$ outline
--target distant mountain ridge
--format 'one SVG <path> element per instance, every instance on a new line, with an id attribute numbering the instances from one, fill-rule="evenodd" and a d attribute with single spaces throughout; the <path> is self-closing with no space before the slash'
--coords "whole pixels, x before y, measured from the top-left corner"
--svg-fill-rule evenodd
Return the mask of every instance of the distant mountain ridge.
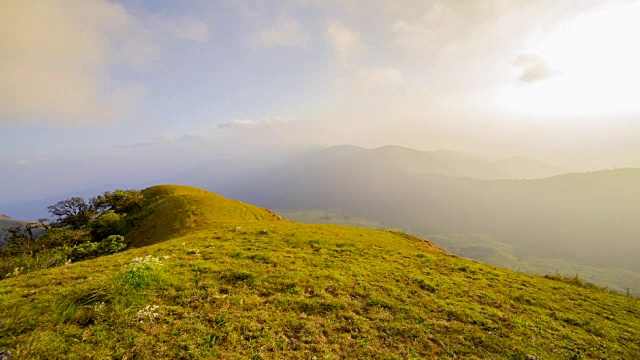
<path id="1" fill-rule="evenodd" d="M 348 145 L 339 145 L 320 150 L 306 157 L 302 157 L 299 161 L 343 161 L 373 163 L 392 167 L 396 170 L 414 174 L 428 174 L 461 177 L 469 177 L 488 180 L 501 179 L 528 179 L 549 177 L 570 172 L 570 170 L 543 162 L 523 157 L 511 157 L 495 160 L 476 155 L 443 149 L 432 151 L 422 151 L 394 145 L 389 145 L 371 149 Z"/>
<path id="2" fill-rule="evenodd" d="M 517 157 L 494 160 L 480 156 L 448 150 L 421 151 L 393 145 L 370 149 L 352 145 L 339 145 L 326 148 L 316 148 L 279 153 L 273 156 L 263 156 L 253 159 L 220 157 L 205 164 L 163 179 L 148 179 L 153 180 L 139 186 L 144 187 L 156 182 L 171 183 L 180 183 L 217 190 L 231 186 L 238 180 L 254 176 L 258 173 L 270 172 L 280 167 L 297 166 L 306 163 L 328 163 L 354 162 L 379 166 L 390 166 L 395 170 L 411 174 L 433 174 L 460 177 L 469 177 L 485 179 L 495 179 L 538 178 L 567 173 L 566 169 L 531 159 Z M 76 196 L 88 198 L 99 194 L 105 191 L 123 187 L 122 185 L 106 184 L 76 193 L 68 193 L 37 200 L 4 204 L 0 204 L 0 212 L 15 218 L 33 221 L 49 216 L 46 207 L 61 200 Z"/>
<path id="3" fill-rule="evenodd" d="M 15 220 L 8 216 L 0 213 L 0 248 L 3 248 L 6 244 L 6 239 L 9 239 L 10 233 L 6 230 L 26 223 L 25 221 Z"/>
<path id="4" fill-rule="evenodd" d="M 640 265 L 635 254 L 640 253 L 640 222 L 636 221 L 640 210 L 640 169 L 621 169 L 584 173 L 573 173 L 538 179 L 510 179 L 488 180 L 464 176 L 453 166 L 439 160 L 434 154 L 393 146 L 370 150 L 349 146 L 341 146 L 315 152 L 285 164 L 239 178 L 229 184 L 213 183 L 206 187 L 224 195 L 267 207 L 290 211 L 317 209 L 337 209 L 425 236 L 446 233 L 481 233 L 490 235 L 498 241 L 513 245 L 519 254 L 569 259 L 596 266 L 621 267 L 640 272 Z M 518 161 L 509 158 L 506 162 Z"/>

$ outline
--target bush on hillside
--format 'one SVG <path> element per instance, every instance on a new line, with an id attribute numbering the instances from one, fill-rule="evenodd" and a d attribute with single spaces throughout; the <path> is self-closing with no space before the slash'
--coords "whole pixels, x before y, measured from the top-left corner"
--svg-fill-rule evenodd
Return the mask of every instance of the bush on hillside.
<path id="1" fill-rule="evenodd" d="M 88 226 L 91 236 L 94 241 L 99 241 L 111 235 L 124 235 L 125 231 L 124 215 L 119 214 L 112 210 L 107 210 L 96 218 L 89 222 Z"/>
<path id="2" fill-rule="evenodd" d="M 142 207 L 144 200 L 142 192 L 137 190 L 115 190 L 87 200 L 76 196 L 47 207 L 54 219 L 50 221 L 45 219 L 7 229 L 0 240 L 0 279 L 25 272 L 62 265 L 70 260 L 75 261 L 90 259 L 119 252 L 127 247 L 123 236 L 144 214 Z"/>
<path id="3" fill-rule="evenodd" d="M 123 250 L 126 248 L 125 240 L 123 236 L 119 235 L 111 235 L 99 242 L 86 242 L 74 247 L 71 252 L 70 257 L 73 261 L 77 261 L 95 258 L 98 257 L 113 254 Z"/>

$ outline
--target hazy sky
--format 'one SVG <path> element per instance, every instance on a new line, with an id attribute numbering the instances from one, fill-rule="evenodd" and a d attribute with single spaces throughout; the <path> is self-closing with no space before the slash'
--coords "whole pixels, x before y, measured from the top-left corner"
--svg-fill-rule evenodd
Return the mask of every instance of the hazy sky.
<path id="1" fill-rule="evenodd" d="M 373 147 L 392 143 L 423 150 L 444 148 L 497 157 L 523 155 L 578 169 L 640 165 L 640 49 L 637 45 L 640 28 L 640 1 L 482 0 L 385 1 L 317 0 L 266 1 L 223 0 L 215 1 L 0 0 L 0 173 L 0 204 L 30 192 L 47 191 L 32 178 L 45 176 L 48 181 L 72 184 L 74 178 L 116 183 L 129 170 L 133 179 L 144 179 L 150 169 L 186 168 L 208 159 L 266 147 L 351 144 Z"/>

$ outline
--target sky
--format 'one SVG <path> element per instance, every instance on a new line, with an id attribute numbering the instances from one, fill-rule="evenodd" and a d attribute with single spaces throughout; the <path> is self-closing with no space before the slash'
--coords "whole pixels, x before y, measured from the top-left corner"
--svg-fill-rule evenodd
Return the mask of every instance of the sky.
<path id="1" fill-rule="evenodd" d="M 378 0 L 302 0 L 276 1 L 222 0 L 216 1 L 0 0 L 0 172 L 0 204 L 41 197 L 48 193 L 79 188 L 93 184 L 145 182 L 196 166 L 214 158 L 248 158 L 289 149 L 346 144 L 374 147 L 392 144 L 423 150 L 448 149 L 491 157 L 526 156 L 581 171 L 618 167 L 640 167 L 640 68 L 640 48 L 636 45 L 640 27 L 640 1 Z"/>

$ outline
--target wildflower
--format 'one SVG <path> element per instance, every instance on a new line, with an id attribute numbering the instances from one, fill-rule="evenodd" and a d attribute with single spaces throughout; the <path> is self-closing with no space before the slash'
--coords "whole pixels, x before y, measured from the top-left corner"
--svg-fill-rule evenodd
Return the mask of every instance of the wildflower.
<path id="1" fill-rule="evenodd" d="M 137 312 L 137 319 L 141 322 L 145 322 L 145 320 L 149 322 L 149 323 L 153 323 L 154 319 L 159 316 L 158 312 L 159 306 L 157 305 L 147 305 L 142 309 Z"/>
<path id="2" fill-rule="evenodd" d="M 103 302 L 101 302 L 94 305 L 94 311 L 98 312 L 102 312 L 102 311 L 105 307 L 106 304 Z"/>
<path id="3" fill-rule="evenodd" d="M 24 269 L 24 267 L 16 267 L 13 272 L 6 275 L 5 277 L 16 276 L 18 276 Z"/>
<path id="4" fill-rule="evenodd" d="M 142 257 L 137 257 L 133 259 L 131 263 L 127 266 L 134 269 L 134 270 L 141 269 L 145 269 L 152 268 L 156 266 L 161 266 L 163 265 L 161 261 L 158 257 L 152 257 L 151 255 L 147 255 L 147 256 L 140 258 Z"/>

